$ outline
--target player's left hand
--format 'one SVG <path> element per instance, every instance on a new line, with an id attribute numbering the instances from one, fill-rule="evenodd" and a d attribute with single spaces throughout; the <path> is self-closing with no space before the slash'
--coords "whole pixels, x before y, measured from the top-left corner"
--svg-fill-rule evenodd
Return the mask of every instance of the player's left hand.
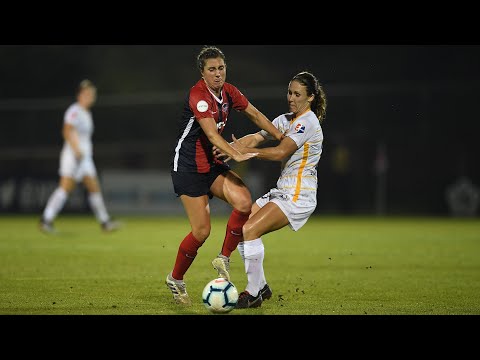
<path id="1" fill-rule="evenodd" d="M 214 157 L 219 160 L 224 160 L 222 161 L 227 162 L 232 159 L 229 157 L 225 154 L 219 149 L 215 146 L 213 146 L 213 149 L 212 149 Z"/>
<path id="2" fill-rule="evenodd" d="M 75 154 L 75 160 L 78 162 L 76 163 L 81 163 L 83 161 L 84 157 L 83 153 L 79 152 Z"/>

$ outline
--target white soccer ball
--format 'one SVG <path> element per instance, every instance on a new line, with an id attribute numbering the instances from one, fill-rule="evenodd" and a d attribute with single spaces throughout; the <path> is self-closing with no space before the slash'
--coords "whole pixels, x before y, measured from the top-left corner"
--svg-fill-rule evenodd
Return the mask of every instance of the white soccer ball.
<path id="1" fill-rule="evenodd" d="M 203 303 L 208 310 L 213 313 L 227 313 L 234 309 L 237 303 L 238 299 L 238 291 L 233 283 L 223 278 L 216 278 L 208 283 L 205 287 L 202 293 L 202 297 Z"/>

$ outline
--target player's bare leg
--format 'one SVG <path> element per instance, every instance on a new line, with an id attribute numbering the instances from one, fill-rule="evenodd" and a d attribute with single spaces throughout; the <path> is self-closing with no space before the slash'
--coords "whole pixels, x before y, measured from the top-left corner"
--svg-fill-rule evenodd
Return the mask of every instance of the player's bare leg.
<path id="1" fill-rule="evenodd" d="M 212 185 L 211 190 L 214 196 L 227 202 L 234 208 L 228 221 L 224 240 L 221 251 L 217 257 L 212 262 L 213 267 L 217 270 L 218 276 L 226 279 L 230 281 L 230 255 L 236 249 L 239 242 L 243 240 L 242 229 L 250 214 L 252 204 L 251 195 L 248 189 L 239 176 L 234 171 L 229 171 L 217 177 Z"/>
<path id="2" fill-rule="evenodd" d="M 196 197 L 181 195 L 180 197 L 190 223 L 192 231 L 183 239 L 179 246 L 175 263 L 172 272 L 168 274 L 165 282 L 167 286 L 172 293 L 175 302 L 180 305 L 190 305 L 191 301 L 186 290 L 186 285 L 183 279 L 185 274 L 195 259 L 198 250 L 209 236 L 211 228 L 210 217 L 210 210 L 207 195 Z"/>

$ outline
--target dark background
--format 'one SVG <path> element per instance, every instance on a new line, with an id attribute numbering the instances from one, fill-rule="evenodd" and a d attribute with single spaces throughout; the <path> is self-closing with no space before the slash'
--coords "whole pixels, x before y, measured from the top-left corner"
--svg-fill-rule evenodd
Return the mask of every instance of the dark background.
<path id="1" fill-rule="evenodd" d="M 480 45 L 454 45 L 377 45 L 217 45 L 223 50 L 227 58 L 227 81 L 237 86 L 255 106 L 271 119 L 287 110 L 286 92 L 289 80 L 301 70 L 312 71 L 323 85 L 328 99 L 327 116 L 324 125 L 324 150 L 319 166 L 318 214 L 416 214 L 443 215 L 449 213 L 445 190 L 462 176 L 467 176 L 477 188 L 480 184 L 479 141 Z M 186 92 L 200 77 L 195 61 L 201 45 L 0 45 L 0 185 L 10 179 L 49 178 L 57 180 L 58 156 L 62 144 L 61 131 L 64 110 L 74 101 L 74 92 L 80 80 L 88 77 L 98 86 L 98 100 L 92 111 L 95 123 L 94 143 L 96 164 L 100 175 L 103 169 L 120 169 L 138 171 L 147 169 L 168 171 L 176 133 L 176 124 Z M 279 163 L 253 160 L 238 171 L 257 171 L 268 188 L 274 185 L 279 173 Z M 257 130 L 244 116 L 232 113 L 224 133 L 228 141 L 232 132 L 238 137 Z M 339 148 L 347 151 L 349 158 L 342 171 L 336 158 Z M 39 211 L 45 205 L 23 210 L 17 204 L 2 211 Z M 383 172 L 375 166 L 381 155 L 386 155 L 387 166 Z"/>

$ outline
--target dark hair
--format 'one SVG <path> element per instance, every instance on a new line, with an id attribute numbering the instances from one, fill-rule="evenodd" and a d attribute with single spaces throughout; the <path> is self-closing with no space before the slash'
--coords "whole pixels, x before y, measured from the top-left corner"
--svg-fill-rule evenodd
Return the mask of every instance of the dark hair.
<path id="1" fill-rule="evenodd" d="M 202 73 L 207 59 L 215 58 L 219 57 L 223 59 L 226 64 L 226 60 L 225 56 L 222 51 L 218 48 L 214 46 L 204 46 L 201 50 L 197 57 L 197 66 L 200 71 Z"/>
<path id="2" fill-rule="evenodd" d="M 77 95 L 85 89 L 90 88 L 96 89 L 96 87 L 93 83 L 93 82 L 87 79 L 85 79 L 81 81 L 77 88 Z"/>
<path id="3" fill-rule="evenodd" d="M 326 114 L 327 101 L 325 93 L 321 85 L 315 76 L 311 73 L 307 71 L 302 71 L 293 77 L 292 81 L 297 81 L 306 87 L 307 92 L 307 96 L 314 95 L 314 99 L 311 104 L 311 108 L 317 116 L 321 124 L 324 121 Z"/>

